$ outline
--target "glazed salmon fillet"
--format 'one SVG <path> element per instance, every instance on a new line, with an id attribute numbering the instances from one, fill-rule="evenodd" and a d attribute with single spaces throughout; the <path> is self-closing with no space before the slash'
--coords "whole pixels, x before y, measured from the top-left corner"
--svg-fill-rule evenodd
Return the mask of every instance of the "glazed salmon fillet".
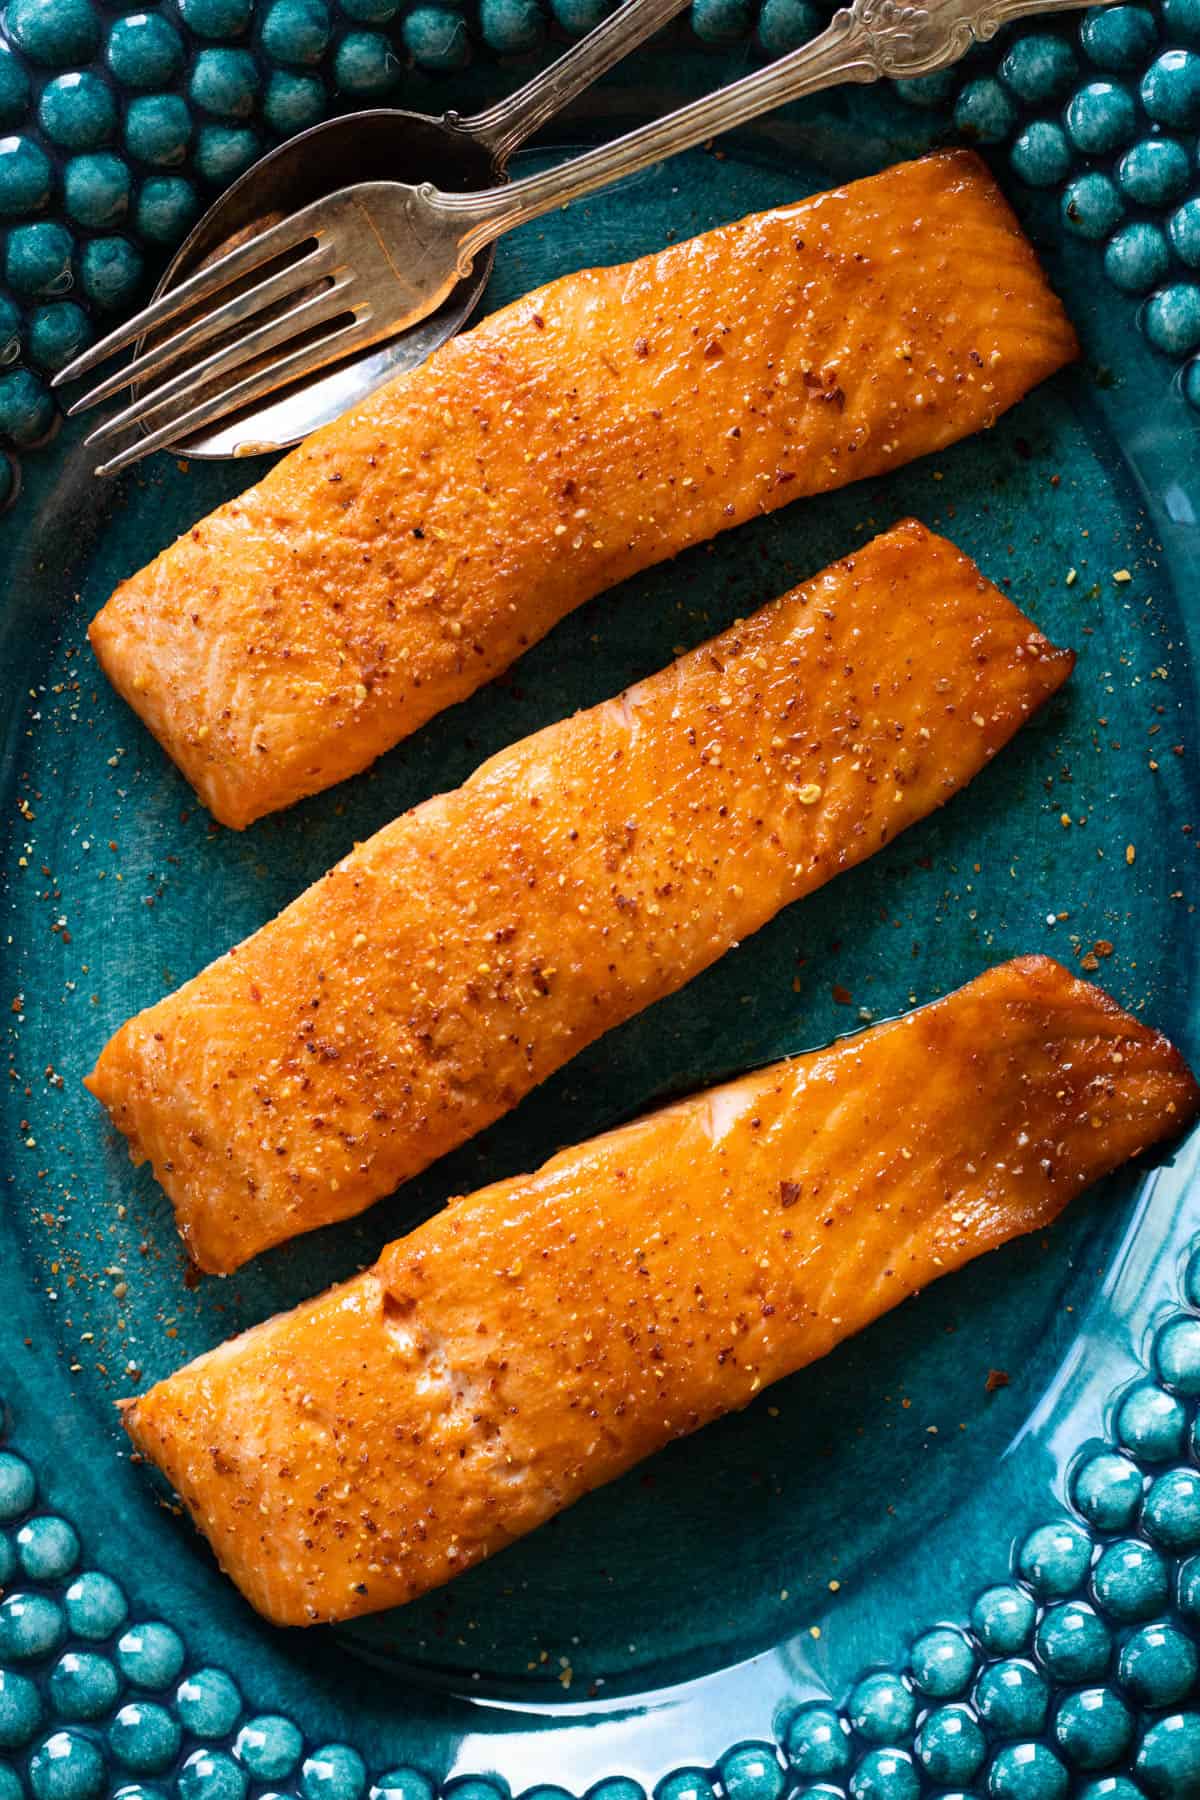
<path id="1" fill-rule="evenodd" d="M 581 602 L 629 576 L 784 502 L 889 470 L 979 430 L 1077 353 L 1076 338 L 1003 197 L 977 156 L 938 153 L 826 194 L 731 224 L 626 265 L 568 275 L 489 318 L 287 455 L 257 486 L 213 513 L 117 590 L 90 627 L 100 663 L 220 821 L 237 828 L 359 771 L 438 712 L 487 682 Z"/>
<path id="2" fill-rule="evenodd" d="M 555 1157 L 537 1172 L 479 1190 L 388 1248 L 369 1272 L 210 1351 L 126 1406 L 123 1419 L 138 1448 L 164 1471 L 234 1581 L 258 1610 L 282 1625 L 341 1619 L 406 1602 L 477 1563 L 677 1437 L 751 1401 L 764 1387 L 817 1358 L 929 1282 L 1016 1236 L 1045 1226 L 1086 1185 L 1186 1124 L 1197 1112 L 1198 1088 L 1177 1050 L 1099 991 L 1044 957 L 1005 963 L 948 997 L 902 1018 L 693 1097 Z"/>
<path id="3" fill-rule="evenodd" d="M 229 1272 L 267 1246 L 360 1210 L 496 1119 L 589 1042 L 694 976 L 788 904 L 871 854 L 960 789 L 1065 679 L 1072 665 L 953 545 L 909 521 L 619 697 L 538 732 L 491 758 L 461 788 L 425 802 L 363 843 L 270 923 L 169 997 L 132 1018 L 106 1045 L 88 1084 L 168 1192 L 192 1257 L 207 1271 Z"/>

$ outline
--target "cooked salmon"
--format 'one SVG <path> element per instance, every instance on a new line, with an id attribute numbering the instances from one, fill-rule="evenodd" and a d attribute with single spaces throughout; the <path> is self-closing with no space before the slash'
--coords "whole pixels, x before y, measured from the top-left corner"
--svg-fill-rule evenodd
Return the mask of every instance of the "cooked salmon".
<path id="1" fill-rule="evenodd" d="M 826 194 L 743 220 L 621 267 L 584 271 L 559 280 L 489 318 L 289 454 L 255 487 L 210 515 L 117 590 L 90 627 L 101 665 L 220 820 L 237 828 L 360 770 L 439 711 L 488 681 L 581 602 L 634 573 L 784 502 L 889 470 L 982 428 L 1077 352 L 1075 336 L 1005 201 L 978 157 L 959 151 L 931 156 Z"/>
<path id="2" fill-rule="evenodd" d="M 694 1097 L 555 1157 L 537 1172 L 479 1190 L 388 1248 L 369 1272 L 220 1346 L 126 1405 L 125 1424 L 138 1447 L 164 1471 L 234 1581 L 257 1609 L 281 1625 L 341 1619 L 406 1602 L 477 1563 L 661 1447 L 750 1400 L 936 1278 L 1017 1235 L 1043 1227 L 1085 1186 L 1196 1116 L 1198 1088 L 1177 1050 L 1098 991 L 1044 957 L 1000 965 L 956 993 L 907 1016 Z"/>
<path id="3" fill-rule="evenodd" d="M 1068 674 L 1071 665 L 956 547 L 910 521 L 617 698 L 545 729 L 494 756 L 458 790 L 428 800 L 363 843 L 274 920 L 176 992 L 129 1021 L 105 1047 L 88 1084 L 170 1195 L 184 1237 L 201 1268 L 227 1273 L 270 1244 L 357 1212 L 490 1123 L 602 1032 L 679 987 L 796 898 L 868 856 L 964 785 Z"/>

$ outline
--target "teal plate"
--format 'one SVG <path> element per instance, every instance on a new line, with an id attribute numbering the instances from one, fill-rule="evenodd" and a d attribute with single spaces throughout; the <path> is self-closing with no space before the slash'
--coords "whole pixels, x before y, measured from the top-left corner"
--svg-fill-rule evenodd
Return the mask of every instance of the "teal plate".
<path id="1" fill-rule="evenodd" d="M 92 1800 L 121 1788 L 198 1800 L 281 1794 L 323 1800 L 427 1800 L 448 1781 L 467 1800 L 554 1787 L 628 1800 L 657 1787 L 665 1800 L 777 1800 L 787 1789 L 873 1800 L 986 1790 L 998 1800 L 1062 1800 L 1070 1789 L 1119 1800 L 1200 1790 L 1195 1622 L 1200 1610 L 1200 1491 L 1192 1434 L 1200 1377 L 1200 1265 L 1192 1264 L 1194 1142 L 1121 1174 L 1078 1201 L 1058 1225 L 942 1282 L 818 1364 L 607 1489 L 444 1591 L 357 1627 L 279 1633 L 251 1614 L 149 1470 L 133 1465 L 112 1404 L 219 1340 L 351 1272 L 452 1194 L 517 1170 L 666 1096 L 932 999 L 1007 956 L 1042 950 L 1080 968 L 1198 1057 L 1195 790 L 1200 445 L 1187 398 L 1134 328 L 1131 303 L 1096 279 L 1096 251 L 1060 230 L 1056 205 L 1017 188 L 1013 195 L 1084 338 L 1084 358 L 980 437 L 904 471 L 761 519 L 582 608 L 500 680 L 346 785 L 237 835 L 216 828 L 92 663 L 84 627 L 116 581 L 248 479 L 249 468 L 158 460 L 116 487 L 95 481 L 73 428 L 27 466 L 22 500 L 8 520 L 0 679 L 4 724 L 5 1189 L 0 1229 L 0 1427 L 0 1800 Z M 1051 635 L 1080 653 L 1075 679 L 964 794 L 869 863 L 788 912 L 680 994 L 598 1043 L 492 1129 L 365 1216 L 267 1256 L 229 1281 L 190 1281 L 163 1195 L 127 1156 L 79 1081 L 114 1028 L 271 915 L 352 844 L 522 733 L 609 695 L 909 512 L 953 536 Z M 852 94 L 649 173 L 502 245 L 488 305 L 584 263 L 615 260 L 916 153 L 946 127 L 888 94 Z M 609 115 L 642 111 L 638 64 L 605 98 Z"/>

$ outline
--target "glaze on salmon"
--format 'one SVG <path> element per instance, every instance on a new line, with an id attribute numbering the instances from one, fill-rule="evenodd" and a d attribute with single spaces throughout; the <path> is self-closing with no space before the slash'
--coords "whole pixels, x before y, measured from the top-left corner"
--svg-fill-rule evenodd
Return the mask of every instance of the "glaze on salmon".
<path id="1" fill-rule="evenodd" d="M 359 1211 L 494 1120 L 601 1033 L 678 988 L 790 903 L 871 854 L 960 789 L 1065 679 L 1072 665 L 957 548 L 910 521 L 627 692 L 502 750 L 457 790 L 428 800 L 363 843 L 274 920 L 169 997 L 132 1018 L 106 1045 L 88 1084 L 170 1195 L 184 1239 L 201 1268 L 226 1273 L 269 1245 Z"/>
<path id="2" fill-rule="evenodd" d="M 483 1188 L 387 1248 L 370 1272 L 217 1348 L 128 1404 L 123 1417 L 135 1444 L 164 1471 L 229 1574 L 258 1611 L 282 1625 L 341 1619 L 406 1602 L 479 1562 L 661 1447 L 750 1400 L 936 1278 L 1015 1236 L 1043 1227 L 1085 1186 L 1195 1117 L 1197 1085 L 1170 1043 L 1049 959 L 1034 957 L 1000 966 L 947 998 L 900 1019 L 709 1091 L 555 1157 L 536 1173 Z"/>
<path id="3" fill-rule="evenodd" d="M 962 151 L 929 156 L 826 194 L 742 220 L 627 265 L 568 275 L 489 318 L 286 456 L 256 487 L 218 509 L 117 590 L 90 627 L 101 665 L 221 822 L 238 827 L 365 768 L 385 750 L 498 673 L 581 602 L 637 572 L 787 501 L 890 470 L 982 428 L 1078 352 L 1074 333 L 984 163 Z"/>

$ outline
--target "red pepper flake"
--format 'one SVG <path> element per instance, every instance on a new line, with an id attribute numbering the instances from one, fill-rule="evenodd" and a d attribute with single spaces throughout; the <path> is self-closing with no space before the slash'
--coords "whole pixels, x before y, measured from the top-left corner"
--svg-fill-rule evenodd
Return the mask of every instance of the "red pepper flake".
<path id="1" fill-rule="evenodd" d="M 789 1180 L 780 1181 L 780 1205 L 785 1209 L 795 1205 L 801 1196 L 802 1190 L 800 1183 Z"/>
<path id="2" fill-rule="evenodd" d="M 985 1384 L 987 1393 L 993 1393 L 1010 1385 L 1010 1376 L 1005 1370 L 989 1369 Z"/>
<path id="3" fill-rule="evenodd" d="M 853 1004 L 852 996 L 849 990 L 839 984 L 835 984 L 832 988 L 832 997 L 835 1003 L 846 1006 Z"/>
<path id="4" fill-rule="evenodd" d="M 533 325 L 540 330 L 544 329 L 545 323 L 544 318 L 539 314 L 533 314 L 532 319 Z"/>

